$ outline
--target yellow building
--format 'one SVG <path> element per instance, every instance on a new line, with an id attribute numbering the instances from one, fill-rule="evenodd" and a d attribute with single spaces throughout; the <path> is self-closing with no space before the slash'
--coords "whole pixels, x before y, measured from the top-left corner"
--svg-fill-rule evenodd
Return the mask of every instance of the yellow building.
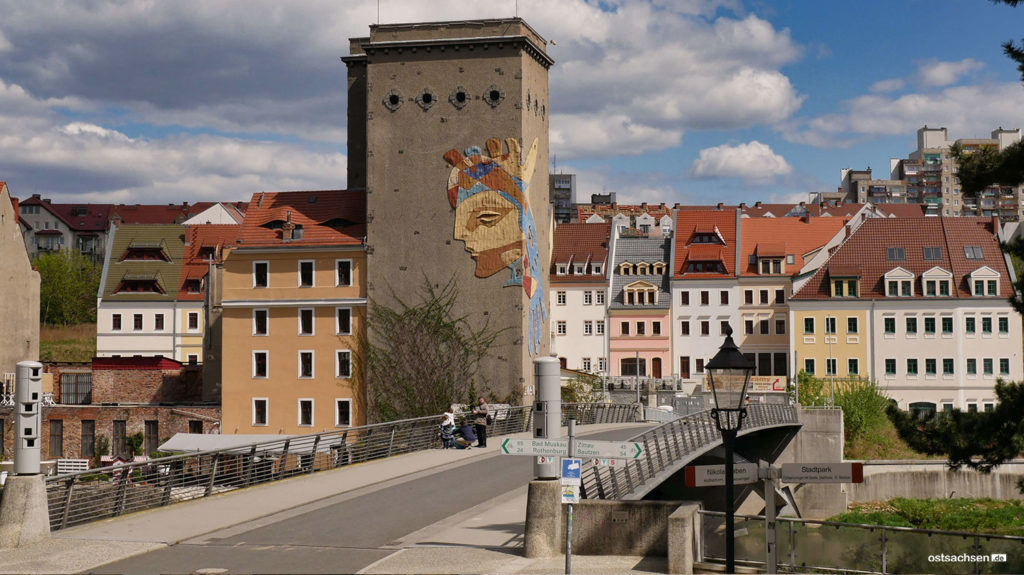
<path id="1" fill-rule="evenodd" d="M 366 299 L 366 255 L 362 239 L 365 235 L 365 196 L 362 192 L 322 191 L 314 192 L 261 193 L 253 196 L 237 244 L 224 259 L 222 290 L 222 318 L 223 342 L 222 385 L 223 433 L 305 434 L 364 424 L 365 420 L 364 402 L 354 383 L 357 334 L 364 330 Z"/>

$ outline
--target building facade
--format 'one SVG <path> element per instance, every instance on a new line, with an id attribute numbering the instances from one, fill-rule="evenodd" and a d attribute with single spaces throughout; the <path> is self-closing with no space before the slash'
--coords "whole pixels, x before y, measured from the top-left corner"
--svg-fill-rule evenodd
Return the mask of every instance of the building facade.
<path id="1" fill-rule="evenodd" d="M 570 223 L 557 225 L 554 234 L 554 249 L 549 279 L 552 339 L 552 351 L 559 357 L 563 368 L 604 375 L 608 373 L 608 337 L 606 321 L 609 287 L 609 251 L 611 223 L 584 224 Z"/>
<path id="2" fill-rule="evenodd" d="M 368 37 L 350 39 L 350 56 L 343 58 L 348 68 L 348 186 L 367 191 L 368 294 L 388 306 L 393 296 L 410 302 L 421 299 L 425 282 L 442 284 L 454 279 L 462 295 L 454 313 L 476 324 L 512 328 L 501 334 L 480 369 L 489 376 L 476 384 L 491 398 L 517 402 L 533 393 L 533 358 L 549 354 L 548 272 L 553 214 L 549 205 L 548 96 L 548 69 L 554 62 L 546 53 L 547 42 L 523 20 L 514 18 L 455 22 L 372 25 Z"/>
<path id="3" fill-rule="evenodd" d="M 5 343 L 0 348 L 0 376 L 15 373 L 15 366 L 19 361 L 37 360 L 39 356 L 40 316 L 40 275 L 32 266 L 21 236 L 18 202 L 11 197 L 6 183 L 0 180 L 0 295 L 0 333 L 4 333 Z"/>
<path id="4" fill-rule="evenodd" d="M 366 418 L 364 396 L 356 384 L 358 334 L 365 329 L 366 283 L 365 223 L 365 194 L 361 191 L 333 191 L 262 193 L 253 196 L 236 245 L 223 259 L 220 327 L 225 343 L 221 352 L 221 390 L 224 433 L 255 434 L 304 434 L 363 424 Z"/>

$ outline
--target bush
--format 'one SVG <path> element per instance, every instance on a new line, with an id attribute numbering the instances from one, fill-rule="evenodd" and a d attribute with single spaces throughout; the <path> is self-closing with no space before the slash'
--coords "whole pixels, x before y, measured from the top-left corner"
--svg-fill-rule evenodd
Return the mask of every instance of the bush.
<path id="1" fill-rule="evenodd" d="M 843 416 L 845 435 L 845 440 L 850 441 L 864 436 L 869 432 L 880 428 L 886 425 L 888 421 L 885 412 L 889 400 L 879 389 L 876 383 L 870 380 L 850 378 L 836 383 L 835 404 L 843 409 Z"/>
<path id="2" fill-rule="evenodd" d="M 797 379 L 796 393 L 798 397 L 800 405 L 810 406 L 821 405 L 825 405 L 827 396 L 825 392 L 825 384 L 824 380 L 818 379 L 812 375 L 805 371 L 801 370 L 798 374 Z"/>

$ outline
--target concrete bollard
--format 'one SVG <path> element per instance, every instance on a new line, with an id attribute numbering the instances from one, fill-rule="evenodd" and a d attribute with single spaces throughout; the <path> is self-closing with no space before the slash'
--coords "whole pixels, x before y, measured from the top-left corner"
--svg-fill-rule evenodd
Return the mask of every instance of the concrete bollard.
<path id="1" fill-rule="evenodd" d="M 20 475 L 8 477 L 4 487 L 3 497 L 0 503 L 0 548 L 21 547 L 48 538 L 50 533 L 45 483 L 43 475 Z"/>
<path id="2" fill-rule="evenodd" d="M 668 573 L 679 574 L 693 573 L 693 567 L 695 560 L 695 551 L 699 546 L 699 540 L 701 533 L 697 511 L 701 508 L 701 504 L 692 502 L 682 503 L 669 517 L 668 536 Z"/>
<path id="3" fill-rule="evenodd" d="M 558 480 L 534 480 L 529 483 L 526 516 L 524 546 L 525 558 L 537 558 L 558 556 L 562 551 L 560 546 L 563 541 L 562 527 L 561 487 Z"/>

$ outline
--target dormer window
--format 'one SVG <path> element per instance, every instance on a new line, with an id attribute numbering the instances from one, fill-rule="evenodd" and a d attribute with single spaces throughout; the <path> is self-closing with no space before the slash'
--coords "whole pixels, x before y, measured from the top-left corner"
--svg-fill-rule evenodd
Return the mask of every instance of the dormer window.
<path id="1" fill-rule="evenodd" d="M 194 294 L 201 293 L 201 279 L 189 279 L 185 281 L 185 286 L 187 293 Z"/>
<path id="2" fill-rule="evenodd" d="M 574 267 L 574 273 L 577 275 L 581 275 L 585 274 L 585 270 L 586 266 L 585 264 L 576 264 Z"/>
<path id="3" fill-rule="evenodd" d="M 637 275 L 648 275 L 649 267 L 647 263 L 641 263 L 637 265 L 636 271 Z"/>
<path id="4" fill-rule="evenodd" d="M 830 288 L 832 297 L 850 297 L 854 298 L 859 297 L 859 281 L 860 277 L 859 272 L 854 272 L 853 270 L 847 271 L 830 270 Z"/>
<path id="5" fill-rule="evenodd" d="M 568 266 L 565 264 L 558 264 L 557 267 L 557 275 L 567 275 Z"/>
<path id="6" fill-rule="evenodd" d="M 627 262 L 623 262 L 620 267 L 620 275 L 632 275 L 633 271 L 633 265 Z"/>
<path id="7" fill-rule="evenodd" d="M 761 275 L 778 275 L 782 274 L 782 259 L 769 259 L 765 258 L 760 260 Z"/>
<path id="8" fill-rule="evenodd" d="M 914 274 L 902 267 L 896 267 L 885 274 L 886 295 L 890 297 L 913 297 L 913 286 Z"/>
<path id="9" fill-rule="evenodd" d="M 652 305 L 657 303 L 658 290 L 657 286 L 645 281 L 640 280 L 632 283 L 624 287 L 624 303 L 627 305 Z"/>
<path id="10" fill-rule="evenodd" d="M 199 259 L 206 261 L 214 261 L 216 254 L 216 246 L 202 246 L 199 251 Z"/>
<path id="11" fill-rule="evenodd" d="M 125 274 L 115 290 L 115 294 L 126 293 L 149 293 L 164 294 L 166 293 L 160 284 L 158 277 L 154 275 L 140 274 Z"/>
<path id="12" fill-rule="evenodd" d="M 995 270 L 987 266 L 983 266 L 971 273 L 969 277 L 970 283 L 972 287 L 972 295 L 976 297 L 990 297 L 999 295 L 999 284 L 1000 274 Z"/>
<path id="13" fill-rule="evenodd" d="M 170 259 L 165 250 L 162 242 L 136 242 L 132 241 L 126 249 L 120 261 L 157 261 L 170 262 Z"/>
<path id="14" fill-rule="evenodd" d="M 948 297 L 951 295 L 952 273 L 940 267 L 936 266 L 921 274 L 925 297 Z"/>
<path id="15" fill-rule="evenodd" d="M 653 273 L 656 275 L 663 275 L 666 267 L 664 263 L 658 262 L 653 265 Z"/>
<path id="16" fill-rule="evenodd" d="M 595 275 L 602 275 L 603 271 L 603 266 L 600 264 L 593 264 L 592 267 L 592 273 Z"/>

